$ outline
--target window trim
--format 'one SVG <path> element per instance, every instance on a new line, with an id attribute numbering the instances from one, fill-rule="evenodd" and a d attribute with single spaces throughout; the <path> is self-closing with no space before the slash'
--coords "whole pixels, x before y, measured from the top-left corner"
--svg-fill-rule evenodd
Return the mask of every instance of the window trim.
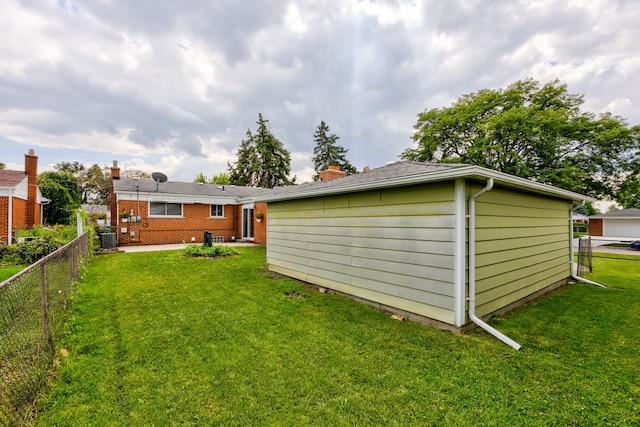
<path id="1" fill-rule="evenodd" d="M 149 201 L 148 206 L 149 218 L 183 218 L 184 208 L 184 203 L 173 202 L 153 201 Z M 159 214 L 161 215 L 151 213 L 151 204 L 164 204 L 165 208 L 165 214 Z M 180 205 L 180 215 L 171 215 L 167 214 L 167 205 Z"/>
<path id="2" fill-rule="evenodd" d="M 210 204 L 209 207 L 209 218 L 223 218 L 225 217 L 224 212 L 225 209 L 224 208 L 225 205 L 221 204 Z M 212 211 L 214 206 L 217 206 L 221 208 L 221 214 L 219 215 L 213 215 Z"/>

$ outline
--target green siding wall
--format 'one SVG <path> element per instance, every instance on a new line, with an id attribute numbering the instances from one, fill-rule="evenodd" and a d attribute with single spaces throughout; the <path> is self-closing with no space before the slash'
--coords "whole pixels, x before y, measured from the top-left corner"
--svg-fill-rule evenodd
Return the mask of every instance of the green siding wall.
<path id="1" fill-rule="evenodd" d="M 497 188 L 477 198 L 476 206 L 476 312 L 480 316 L 490 313 L 525 297 L 550 285 L 566 279 L 569 275 L 569 231 L 568 227 L 570 202 L 528 195 Z M 467 190 L 471 193 L 478 190 L 475 188 Z"/>
<path id="2" fill-rule="evenodd" d="M 270 203 L 267 218 L 267 260 L 269 269 L 304 281 L 454 325 L 454 183 L 450 182 Z M 569 201 L 530 195 L 499 187 L 477 198 L 476 206 L 476 312 L 480 317 L 493 312 L 569 277 Z M 467 184 L 467 198 L 482 187 Z"/>
<path id="3" fill-rule="evenodd" d="M 453 182 L 433 185 L 426 185 L 279 202 L 269 203 L 267 260 L 270 269 L 315 284 L 452 324 L 454 320 L 454 288 L 454 221 Z"/>

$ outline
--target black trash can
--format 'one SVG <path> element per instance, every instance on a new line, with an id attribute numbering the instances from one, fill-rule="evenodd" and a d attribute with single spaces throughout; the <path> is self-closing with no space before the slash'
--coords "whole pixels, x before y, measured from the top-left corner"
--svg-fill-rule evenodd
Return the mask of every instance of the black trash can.
<path id="1" fill-rule="evenodd" d="M 203 242 L 204 242 L 203 244 L 207 246 L 212 246 L 212 234 L 210 231 L 206 230 L 204 232 Z"/>

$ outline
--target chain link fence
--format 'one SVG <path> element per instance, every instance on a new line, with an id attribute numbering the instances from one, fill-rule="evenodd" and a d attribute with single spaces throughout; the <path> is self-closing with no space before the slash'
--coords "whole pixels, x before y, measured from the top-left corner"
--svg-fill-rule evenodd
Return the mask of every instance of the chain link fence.
<path id="1" fill-rule="evenodd" d="M 584 277 L 595 271 L 618 269 L 630 274 L 636 274 L 640 279 L 640 240 L 588 236 L 577 239 L 576 256 L 578 275 Z"/>
<path id="2" fill-rule="evenodd" d="M 0 284 L 0 425 L 19 425 L 25 423 L 25 406 L 32 403 L 46 380 L 55 356 L 54 342 L 61 334 L 63 316 L 69 307 L 72 294 L 88 255 L 88 233 L 84 234 Z"/>

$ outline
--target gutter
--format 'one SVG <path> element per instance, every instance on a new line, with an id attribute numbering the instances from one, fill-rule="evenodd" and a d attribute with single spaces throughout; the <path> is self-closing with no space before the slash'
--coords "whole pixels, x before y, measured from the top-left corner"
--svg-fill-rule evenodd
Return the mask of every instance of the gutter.
<path id="1" fill-rule="evenodd" d="M 468 260 L 469 270 L 468 274 L 469 280 L 468 313 L 469 317 L 474 323 L 494 336 L 503 342 L 516 350 L 520 349 L 521 345 L 497 330 L 479 318 L 475 313 L 476 290 L 475 285 L 475 254 L 476 256 L 475 247 L 475 199 L 492 189 L 494 184 L 493 178 L 488 178 L 487 183 L 485 187 L 469 197 L 469 241 Z"/>
<path id="2" fill-rule="evenodd" d="M 607 286 L 601 284 L 581 277 L 577 275 L 577 269 L 574 260 L 573 235 L 573 210 L 580 207 L 585 205 L 587 201 L 583 200 L 577 205 L 573 205 L 570 211 L 569 226 L 569 232 L 570 254 L 570 278 L 577 281 L 585 283 L 604 288 L 607 288 Z"/>
<path id="3" fill-rule="evenodd" d="M 246 200 L 261 202 L 271 202 L 295 199 L 339 194 L 356 191 L 377 190 L 384 188 L 460 179 L 494 180 L 500 184 L 511 188 L 515 188 L 539 194 L 571 200 L 582 200 L 585 196 L 569 191 L 517 177 L 478 166 L 465 166 L 451 169 L 446 169 L 427 173 L 423 172 L 405 176 L 395 177 L 381 177 L 375 180 L 364 182 L 354 182 L 326 187 L 319 187 L 313 184 L 307 188 L 281 187 L 272 192 L 266 192 L 238 197 L 240 203 Z M 282 191 L 283 188 L 296 191 Z M 349 179 L 349 176 L 339 180 Z"/>

